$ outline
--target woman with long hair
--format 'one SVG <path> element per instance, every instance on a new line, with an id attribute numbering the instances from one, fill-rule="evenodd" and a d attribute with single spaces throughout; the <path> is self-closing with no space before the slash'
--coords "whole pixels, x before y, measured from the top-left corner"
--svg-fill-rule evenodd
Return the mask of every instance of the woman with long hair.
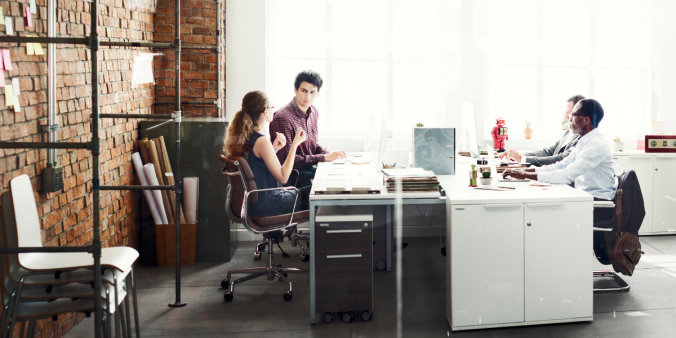
<path id="1" fill-rule="evenodd" d="M 260 133 L 273 119 L 275 108 L 271 106 L 265 91 L 253 91 L 246 94 L 242 101 L 242 109 L 236 113 L 229 126 L 225 148 L 227 156 L 231 158 L 244 157 L 247 161 L 254 175 L 254 180 L 258 189 L 265 189 L 282 187 L 288 180 L 293 168 L 295 154 L 298 146 L 306 140 L 306 132 L 301 128 L 297 128 L 288 156 L 282 165 L 276 155 L 277 151 L 286 145 L 286 140 L 283 135 L 278 134 L 274 142 Z M 253 217 L 261 217 L 291 213 L 296 199 L 296 190 L 276 190 L 258 193 L 258 202 L 249 204 L 249 214 Z M 309 209 L 309 194 L 312 186 L 299 188 L 299 194 L 295 209 L 296 211 Z"/>

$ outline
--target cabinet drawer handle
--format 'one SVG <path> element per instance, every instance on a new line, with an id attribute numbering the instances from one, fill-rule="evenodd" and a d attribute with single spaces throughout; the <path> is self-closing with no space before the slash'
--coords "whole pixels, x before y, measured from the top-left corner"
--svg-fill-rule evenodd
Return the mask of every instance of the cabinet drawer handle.
<path id="1" fill-rule="evenodd" d="M 319 226 L 322 227 L 327 227 L 330 225 L 326 223 L 320 223 Z"/>
<path id="2" fill-rule="evenodd" d="M 517 208 L 521 206 L 521 204 L 499 204 L 495 205 L 484 205 L 485 209 L 500 209 L 513 208 Z"/>
<path id="3" fill-rule="evenodd" d="M 343 255 L 327 255 L 327 259 L 342 258 L 361 258 L 362 256 L 362 254 L 345 254 Z"/>
<path id="4" fill-rule="evenodd" d="M 327 234 L 334 233 L 360 233 L 363 231 L 360 229 L 356 229 L 352 230 L 327 230 L 326 232 Z"/>
<path id="5" fill-rule="evenodd" d="M 527 204 L 528 207 L 558 207 L 563 206 L 563 203 L 537 203 L 533 204 Z"/>
<path id="6" fill-rule="evenodd" d="M 651 157 L 649 156 L 629 156 L 630 159 L 651 159 Z"/>

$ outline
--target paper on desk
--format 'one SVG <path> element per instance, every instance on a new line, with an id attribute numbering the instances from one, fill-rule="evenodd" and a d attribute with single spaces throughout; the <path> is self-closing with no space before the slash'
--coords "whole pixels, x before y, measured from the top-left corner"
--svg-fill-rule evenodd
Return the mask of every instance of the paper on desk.
<path id="1" fill-rule="evenodd" d="M 4 12 L 2 7 L 0 7 L 0 24 L 5 24 Z"/>
<path id="2" fill-rule="evenodd" d="M 34 0 L 30 0 L 29 4 L 30 6 L 31 11 L 29 11 L 33 14 L 37 14 L 37 10 L 36 1 Z"/>
<path id="3" fill-rule="evenodd" d="M 20 89 L 19 78 L 13 78 L 12 81 L 12 89 L 13 87 L 14 96 L 19 96 L 21 92 L 20 93 Z"/>
<path id="4" fill-rule="evenodd" d="M 5 18 L 6 34 L 8 35 L 12 35 L 14 34 L 13 30 L 12 19 L 8 17 L 9 18 Z"/>
<path id="5" fill-rule="evenodd" d="M 6 85 L 5 88 L 5 106 L 9 107 L 14 105 L 14 97 L 12 85 Z"/>
<path id="6" fill-rule="evenodd" d="M 552 186 L 552 184 L 543 182 L 533 181 L 531 181 L 527 183 L 529 186 L 546 187 Z"/>
<path id="7" fill-rule="evenodd" d="M 4 67 L 5 70 L 13 70 L 11 57 L 10 50 L 6 49 L 5 48 L 2 52 L 3 56 L 2 55 Z"/>

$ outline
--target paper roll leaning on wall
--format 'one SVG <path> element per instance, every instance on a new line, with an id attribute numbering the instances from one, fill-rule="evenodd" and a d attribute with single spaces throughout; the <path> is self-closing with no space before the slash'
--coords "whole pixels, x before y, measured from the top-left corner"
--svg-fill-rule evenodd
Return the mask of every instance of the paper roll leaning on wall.
<path id="1" fill-rule="evenodd" d="M 155 199 L 156 205 L 163 223 L 164 224 L 168 224 L 167 216 L 165 210 L 163 203 L 162 204 L 163 198 L 161 192 L 158 190 L 152 190 L 153 195 Z M 159 184 L 155 173 L 155 169 L 152 163 L 147 163 L 149 164 L 144 165 L 143 168 L 147 178 L 149 184 L 153 186 L 158 186 Z"/>
<path id="2" fill-rule="evenodd" d="M 184 187 L 183 203 L 185 210 L 185 218 L 187 223 L 196 223 L 197 221 L 198 200 L 199 192 L 199 177 L 188 177 L 183 179 L 183 189 Z"/>
<path id="3" fill-rule="evenodd" d="M 154 197 L 152 191 L 144 190 L 143 192 L 149 207 L 153 220 L 157 224 L 162 224 L 163 222 L 161 217 Z M 146 175 L 144 171 L 143 164 L 140 156 L 138 152 L 132 154 L 132 161 L 134 166 L 140 182 L 142 186 L 148 186 L 149 184 Z"/>

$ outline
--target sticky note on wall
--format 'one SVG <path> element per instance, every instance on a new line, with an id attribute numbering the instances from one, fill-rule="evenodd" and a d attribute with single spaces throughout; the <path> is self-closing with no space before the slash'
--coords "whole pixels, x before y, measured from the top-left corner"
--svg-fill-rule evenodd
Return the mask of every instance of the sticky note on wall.
<path id="1" fill-rule="evenodd" d="M 15 96 L 14 99 L 14 111 L 16 112 L 20 112 L 21 108 L 20 101 L 18 96 Z"/>
<path id="2" fill-rule="evenodd" d="M 9 18 L 5 18 L 5 22 L 6 32 L 7 35 L 13 35 L 14 33 L 13 28 L 12 19 L 8 17 Z"/>
<path id="3" fill-rule="evenodd" d="M 19 78 L 12 78 L 12 86 L 13 92 L 15 96 L 19 96 L 21 93 L 20 89 Z"/>
<path id="4" fill-rule="evenodd" d="M 25 7 L 26 17 L 26 21 L 27 27 L 31 27 L 33 26 L 32 21 L 32 17 L 31 8 L 29 7 Z"/>
<path id="5" fill-rule="evenodd" d="M 14 96 L 13 89 L 11 84 L 9 84 L 5 86 L 5 106 L 9 107 L 14 105 Z"/>
<path id="6" fill-rule="evenodd" d="M 33 14 L 37 14 L 37 10 L 36 1 L 34 0 L 30 0 L 29 5 L 30 5 L 31 13 Z"/>
<path id="7" fill-rule="evenodd" d="M 34 43 L 33 45 L 35 53 L 35 55 L 44 55 L 44 52 L 42 47 L 40 43 Z"/>
<path id="8" fill-rule="evenodd" d="M 6 70 L 13 70 L 10 52 L 10 50 L 6 49 L 4 50 L 2 50 L 3 57 L 3 61 L 4 67 Z"/>
<path id="9" fill-rule="evenodd" d="M 34 44 L 35 43 L 27 43 L 26 46 L 27 55 L 35 55 Z"/>
<path id="10" fill-rule="evenodd" d="M 4 11 L 2 7 L 0 7 L 0 24 L 5 24 Z"/>

